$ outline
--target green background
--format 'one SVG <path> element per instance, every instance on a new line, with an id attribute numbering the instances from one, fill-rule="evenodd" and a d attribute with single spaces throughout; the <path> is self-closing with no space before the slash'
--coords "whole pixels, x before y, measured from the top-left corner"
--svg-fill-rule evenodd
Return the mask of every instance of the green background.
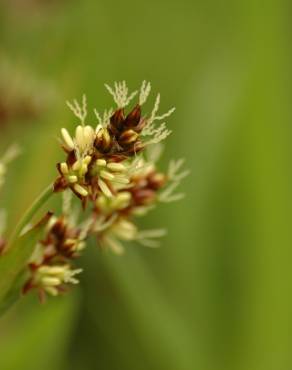
<path id="1" fill-rule="evenodd" d="M 111 103 L 102 83 L 125 79 L 131 88 L 137 88 L 143 79 L 151 80 L 154 92 L 162 92 L 162 112 L 175 104 L 177 111 L 168 121 L 173 133 L 168 142 L 161 165 L 165 169 L 168 159 L 184 157 L 191 173 L 181 186 L 187 197 L 180 202 L 161 206 L 140 223 L 145 227 L 167 227 L 169 232 L 158 251 L 131 245 L 127 246 L 127 253 L 122 257 L 100 252 L 92 242 L 80 262 L 84 269 L 80 286 L 63 297 L 52 299 L 45 305 L 39 305 L 35 296 L 28 296 L 0 320 L 0 370 L 244 370 L 292 370 L 291 231 L 291 71 L 291 2 L 282 0 L 267 1 L 251 0 L 175 0 L 122 1 L 104 0 L 2 0 L 0 7 L 0 58 L 12 66 L 11 74 L 0 73 L 1 100 L 12 90 L 12 101 L 22 104 L 18 96 L 28 89 L 31 99 L 45 99 L 36 118 L 16 117 L 1 123 L 1 145 L 2 151 L 12 142 L 19 142 L 24 154 L 11 166 L 5 188 L 1 194 L 1 203 L 8 208 L 9 231 L 31 201 L 56 174 L 55 163 L 63 157 L 57 142 L 60 127 L 73 128 L 75 123 L 64 102 L 87 93 L 89 106 L 102 110 Z"/>

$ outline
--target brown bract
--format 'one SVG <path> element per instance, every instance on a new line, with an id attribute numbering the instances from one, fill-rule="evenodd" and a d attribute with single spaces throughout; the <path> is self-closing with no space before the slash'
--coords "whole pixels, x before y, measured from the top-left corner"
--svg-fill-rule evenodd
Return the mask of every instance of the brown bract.
<path id="1" fill-rule="evenodd" d="M 140 138 L 140 133 L 145 125 L 146 119 L 141 116 L 141 108 L 138 103 L 126 116 L 123 108 L 118 108 L 112 115 L 108 127 L 101 128 L 96 132 L 92 147 L 88 154 L 91 158 L 88 164 L 88 169 L 80 181 L 78 178 L 78 184 L 82 186 L 91 196 L 92 200 L 95 200 L 97 195 L 100 191 L 98 184 L 98 176 L 95 168 L 95 164 L 98 159 L 104 159 L 109 162 L 121 162 L 132 157 L 145 148 Z M 62 170 L 61 163 L 57 163 L 57 169 L 60 175 L 56 180 L 54 184 L 54 191 L 59 192 L 69 188 L 82 200 L 85 206 L 87 196 L 81 195 L 76 189 L 75 183 L 70 182 Z M 66 161 L 69 171 L 74 164 L 78 159 L 75 150 L 69 151 L 65 146 L 62 147 L 67 155 Z M 103 178 L 108 188 L 112 188 L 110 182 Z"/>
<path id="2" fill-rule="evenodd" d="M 40 242 L 40 247 L 42 247 L 42 252 L 41 259 L 36 262 L 32 262 L 28 264 L 30 276 L 24 285 L 22 291 L 25 294 L 33 289 L 37 289 L 41 301 L 43 301 L 45 294 L 45 292 L 43 288 L 35 278 L 38 271 L 43 266 L 61 266 L 65 264 L 70 264 L 72 260 L 79 256 L 78 249 L 80 230 L 74 227 L 69 226 L 64 217 L 62 216 L 56 220 L 46 233 L 44 237 Z M 66 284 L 61 284 L 55 287 L 60 293 L 66 291 Z"/>
<path id="3" fill-rule="evenodd" d="M 101 130 L 97 135 L 94 145 L 99 152 L 107 156 L 118 155 L 127 157 L 132 156 L 144 149 L 144 146 L 139 135 L 145 125 L 145 119 L 141 117 L 141 108 L 138 103 L 127 116 L 125 112 L 124 108 L 120 108 L 115 111 L 111 117 L 109 127 Z"/>

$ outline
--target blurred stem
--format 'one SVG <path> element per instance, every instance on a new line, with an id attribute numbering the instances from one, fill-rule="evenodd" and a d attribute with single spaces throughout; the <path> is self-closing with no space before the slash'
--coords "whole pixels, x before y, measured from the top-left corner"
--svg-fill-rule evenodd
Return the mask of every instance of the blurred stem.
<path id="1" fill-rule="evenodd" d="M 28 225 L 33 217 L 38 211 L 49 199 L 54 193 L 52 184 L 51 186 L 50 184 L 35 200 L 32 204 L 26 211 L 16 226 L 15 230 L 14 231 L 8 244 L 8 248 L 13 245 L 15 241 L 20 235 L 25 226 Z"/>

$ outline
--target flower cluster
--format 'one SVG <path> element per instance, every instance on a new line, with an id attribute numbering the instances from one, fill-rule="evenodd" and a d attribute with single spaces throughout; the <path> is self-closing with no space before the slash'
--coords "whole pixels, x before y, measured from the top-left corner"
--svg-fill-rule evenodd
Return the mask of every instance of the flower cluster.
<path id="1" fill-rule="evenodd" d="M 86 99 L 84 95 L 81 107 L 76 101 L 67 104 L 81 123 L 76 128 L 73 138 L 65 128 L 61 129 L 62 141 L 62 146 L 67 155 L 66 161 L 59 163 L 58 168 L 60 176 L 55 183 L 55 191 L 60 191 L 69 188 L 80 198 L 85 202 L 88 197 L 94 201 L 101 192 L 108 197 L 112 196 L 117 184 L 127 185 L 133 168 L 132 158 L 151 144 L 158 143 L 166 138 L 170 133 L 165 124 L 156 125 L 156 122 L 162 120 L 170 115 L 174 109 L 170 109 L 165 115 L 157 115 L 161 95 L 157 96 L 153 110 L 149 116 L 142 116 L 141 107 L 145 103 L 150 92 L 150 84 L 144 81 L 141 87 L 138 104 L 126 115 L 125 108 L 137 94 L 137 90 L 129 94 L 125 82 L 115 83 L 114 89 L 106 85 L 108 90 L 112 95 L 117 106 L 116 110 L 110 109 L 101 116 L 96 109 L 95 114 L 98 122 L 95 128 L 85 123 L 87 112 Z"/>
<path id="2" fill-rule="evenodd" d="M 43 300 L 46 292 L 54 296 L 64 291 L 69 283 L 75 284 L 79 282 L 74 275 L 81 273 L 82 269 L 74 269 L 72 266 L 72 261 L 79 256 L 85 245 L 85 240 L 87 236 L 88 227 L 84 224 L 77 225 L 77 212 L 72 209 L 71 204 L 71 193 L 65 192 L 63 196 L 63 208 L 61 217 L 50 216 L 46 227 L 44 239 L 39 241 L 29 262 L 29 271 L 30 275 L 23 288 L 24 294 L 35 287 L 37 289 L 41 300 Z"/>
<path id="3" fill-rule="evenodd" d="M 14 61 L 4 53 L 0 51 L 0 123 L 2 130 L 4 125 L 14 122 L 22 123 L 31 122 L 43 115 L 54 101 L 57 95 L 54 86 L 48 82 L 35 75 L 23 65 Z M 40 90 L 43 92 L 40 94 Z"/>
<path id="4" fill-rule="evenodd" d="M 142 114 L 142 108 L 150 94 L 151 84 L 144 81 L 139 91 L 129 92 L 125 82 L 114 83 L 114 87 L 104 86 L 112 96 L 117 108 L 107 110 L 102 114 L 94 110 L 97 122 L 94 126 L 87 123 L 87 101 L 84 95 L 80 104 L 75 100 L 67 104 L 79 121 L 73 136 L 66 128 L 61 129 L 61 144 L 66 156 L 65 160 L 57 164 L 59 175 L 54 184 L 54 192 L 65 192 L 63 211 L 61 217 L 53 217 L 48 224 L 45 237 L 38 245 L 29 264 L 30 276 L 23 289 L 24 293 L 36 287 L 42 298 L 45 293 L 56 295 L 64 290 L 69 283 L 77 284 L 76 274 L 80 273 L 82 269 L 74 269 L 73 262 L 85 246 L 85 240 L 90 236 L 94 236 L 100 248 L 109 249 L 118 254 L 124 251 L 123 241 L 134 241 L 149 247 L 156 247 L 160 244 L 157 239 L 165 235 L 165 229 L 139 230 L 135 222 L 136 217 L 144 215 L 159 203 L 173 201 L 181 198 L 183 194 L 174 194 L 177 187 L 189 171 L 181 171 L 183 160 L 171 161 L 167 173 L 160 172 L 157 168 L 157 161 L 161 153 L 161 143 L 171 132 L 163 121 L 173 113 L 174 107 L 164 114 L 158 114 L 160 97 L 158 93 L 151 114 Z M 79 224 L 70 207 L 69 194 L 75 194 L 81 201 L 83 208 L 83 221 Z M 126 111 L 127 107 L 137 96 L 137 101 L 133 108 Z"/>

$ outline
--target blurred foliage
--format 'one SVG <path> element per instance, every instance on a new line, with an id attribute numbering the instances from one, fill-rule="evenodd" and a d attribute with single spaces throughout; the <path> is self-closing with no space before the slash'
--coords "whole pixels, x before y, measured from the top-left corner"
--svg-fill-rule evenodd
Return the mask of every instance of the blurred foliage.
<path id="1" fill-rule="evenodd" d="M 56 95 L 51 86 L 44 86 L 39 83 L 36 78 L 33 78 L 29 72 L 22 70 L 22 65 L 16 65 L 11 61 L 6 59 L 5 54 L 0 56 L 0 120 L 2 128 L 6 125 L 16 120 L 19 120 L 25 122 L 29 120 L 37 120 L 41 115 L 45 113 L 46 107 L 53 99 Z M 44 94 L 39 94 L 40 89 Z"/>
<path id="2" fill-rule="evenodd" d="M 85 270 L 80 288 L 64 297 L 53 299 L 41 307 L 33 296 L 25 298 L 0 323 L 0 368 L 4 370 L 48 369 L 73 370 L 89 369 L 166 370 L 288 370 L 292 369 L 291 348 L 292 331 L 291 272 L 291 133 L 291 39 L 290 24 L 291 4 L 287 1 L 230 0 L 134 1 L 73 0 L 69 1 L 3 0 L 0 6 L 0 30 L 1 54 L 18 64 L 29 66 L 30 72 L 43 80 L 48 80 L 55 88 L 59 97 L 42 116 L 25 123 L 17 117 L 2 133 L 0 147 L 4 148 L 16 140 L 23 146 L 24 154 L 11 169 L 0 202 L 9 209 L 9 220 L 12 225 L 29 203 L 55 175 L 55 163 L 60 156 L 56 139 L 61 125 L 75 126 L 63 102 L 86 92 L 90 104 L 102 109 L 110 100 L 102 86 L 104 82 L 126 79 L 131 87 L 137 87 L 142 79 L 147 79 L 162 93 L 162 111 L 175 103 L 177 111 L 169 121 L 173 134 L 168 141 L 162 167 L 168 158 L 184 156 L 192 172 L 182 187 L 188 196 L 181 202 L 161 207 L 150 215 L 143 226 L 166 226 L 170 231 L 161 249 L 155 251 L 129 245 L 125 257 L 118 257 L 102 253 L 92 244 L 81 260 Z M 47 96 L 46 87 L 40 83 L 39 96 Z"/>

